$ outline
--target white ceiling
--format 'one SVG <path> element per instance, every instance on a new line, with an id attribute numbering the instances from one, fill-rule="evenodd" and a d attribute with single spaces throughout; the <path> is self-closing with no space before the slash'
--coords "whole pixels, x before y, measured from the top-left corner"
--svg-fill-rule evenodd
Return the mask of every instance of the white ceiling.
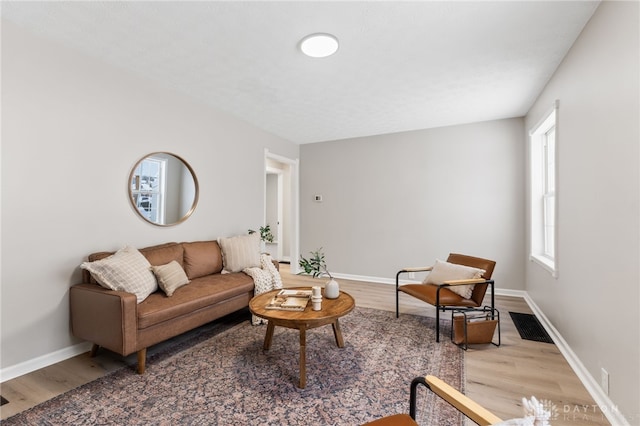
<path id="1" fill-rule="evenodd" d="M 1 2 L 3 18 L 121 68 L 125 68 L 226 111 L 268 131 L 299 144 L 524 116 L 598 5 L 598 1 L 398 2 L 271 2 L 211 1 L 189 2 Z M 305 58 L 297 48 L 303 36 L 316 32 L 329 32 L 340 40 L 340 50 L 328 59 Z"/>

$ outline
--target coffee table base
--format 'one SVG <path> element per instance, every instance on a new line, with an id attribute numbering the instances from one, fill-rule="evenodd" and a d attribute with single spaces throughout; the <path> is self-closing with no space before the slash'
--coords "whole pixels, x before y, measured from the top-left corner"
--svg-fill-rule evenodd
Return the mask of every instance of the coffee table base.
<path id="1" fill-rule="evenodd" d="M 267 329 L 263 346 L 263 350 L 270 350 L 274 332 L 276 326 L 281 326 L 286 328 L 297 329 L 299 330 L 300 338 L 300 369 L 299 388 L 306 388 L 306 331 L 315 327 L 310 327 L 305 324 L 293 325 L 288 322 L 282 323 L 276 320 L 270 319 L 268 322 Z M 338 348 L 344 348 L 344 342 L 338 319 L 337 318 L 331 323 Z M 326 325 L 327 324 L 322 324 L 318 326 Z"/>
<path id="2" fill-rule="evenodd" d="M 306 385 L 306 336 L 308 330 L 331 324 L 337 346 L 343 348 L 344 342 L 338 318 L 348 314 L 355 308 L 355 300 L 347 293 L 341 290 L 337 298 L 323 300 L 323 305 L 321 311 L 313 311 L 309 305 L 302 311 L 285 311 L 269 309 L 266 307 L 272 299 L 281 291 L 277 289 L 253 297 L 249 303 L 249 308 L 252 314 L 267 320 L 268 324 L 263 346 L 264 351 L 270 349 L 273 338 L 275 326 L 299 330 L 300 352 L 300 376 L 298 386 L 304 389 Z M 293 287 L 298 290 L 312 290 L 306 287 Z"/>

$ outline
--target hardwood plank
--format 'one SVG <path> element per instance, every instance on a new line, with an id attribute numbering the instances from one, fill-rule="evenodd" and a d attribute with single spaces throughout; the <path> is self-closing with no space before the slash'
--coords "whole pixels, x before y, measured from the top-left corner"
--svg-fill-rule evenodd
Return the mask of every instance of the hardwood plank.
<path id="1" fill-rule="evenodd" d="M 533 395 L 540 400 L 552 401 L 558 411 L 557 416 L 552 422 L 554 426 L 595 425 L 610 425 L 556 346 L 552 344 L 522 340 L 512 322 L 508 312 L 532 313 L 523 298 L 496 296 L 496 306 L 501 314 L 501 325 L 502 347 L 490 345 L 472 345 L 465 354 L 466 379 L 465 394 L 498 416 L 504 419 L 522 416 L 522 397 L 529 398 Z M 135 364 L 135 354 L 126 359 L 101 348 L 95 358 L 89 358 L 89 352 L 6 382 L 2 384 L 1 393 L 10 402 L 0 407 L 0 418 L 4 419 L 106 374 L 122 366 Z M 375 283 L 338 279 L 341 289 L 351 294 L 356 299 L 356 306 L 380 309 L 395 312 L 395 286 Z M 435 309 L 403 293 L 400 296 L 400 313 L 435 317 Z M 289 274 L 289 265 L 281 264 L 281 273 L 285 287 L 323 285 L 324 279 Z M 149 355 L 159 350 L 168 342 L 149 349 Z M 189 339 L 188 333 L 175 339 Z M 449 319 L 451 314 L 447 312 L 442 319 Z"/>

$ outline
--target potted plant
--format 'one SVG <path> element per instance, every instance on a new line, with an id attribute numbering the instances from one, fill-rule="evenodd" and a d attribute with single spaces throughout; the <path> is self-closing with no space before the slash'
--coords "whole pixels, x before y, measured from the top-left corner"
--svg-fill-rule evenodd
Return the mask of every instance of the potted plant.
<path id="1" fill-rule="evenodd" d="M 260 248 L 262 252 L 266 252 L 266 242 L 272 243 L 274 239 L 274 235 L 272 234 L 271 229 L 269 224 L 266 225 L 259 228 L 261 244 Z M 253 229 L 249 229 L 247 233 L 251 235 L 257 232 Z"/>
<path id="2" fill-rule="evenodd" d="M 272 242 L 273 242 L 274 238 L 274 237 L 271 231 L 269 223 L 268 225 L 262 226 L 259 229 L 261 241 Z M 254 234 L 256 231 L 252 229 L 248 229 L 248 234 Z"/>
<path id="3" fill-rule="evenodd" d="M 301 256 L 299 262 L 299 266 L 304 270 L 298 274 L 306 274 L 311 275 L 315 278 L 326 275 L 331 279 L 325 284 L 324 294 L 326 298 L 333 299 L 339 297 L 339 286 L 332 276 L 327 267 L 324 254 L 321 247 L 319 250 L 309 252 L 312 255 L 308 258 Z"/>

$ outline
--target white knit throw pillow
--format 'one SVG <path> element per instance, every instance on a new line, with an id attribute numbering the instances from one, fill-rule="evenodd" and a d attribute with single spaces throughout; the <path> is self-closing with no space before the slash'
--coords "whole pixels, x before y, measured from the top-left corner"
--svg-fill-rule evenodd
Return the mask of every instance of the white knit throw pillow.
<path id="1" fill-rule="evenodd" d="M 260 256 L 261 268 L 256 267 L 246 268 L 242 271 L 252 277 L 254 282 L 254 296 L 256 296 L 273 290 L 282 288 L 282 282 L 280 274 L 273 263 L 270 254 L 263 254 Z M 265 319 L 252 315 L 252 324 L 256 325 L 268 323 Z"/>

